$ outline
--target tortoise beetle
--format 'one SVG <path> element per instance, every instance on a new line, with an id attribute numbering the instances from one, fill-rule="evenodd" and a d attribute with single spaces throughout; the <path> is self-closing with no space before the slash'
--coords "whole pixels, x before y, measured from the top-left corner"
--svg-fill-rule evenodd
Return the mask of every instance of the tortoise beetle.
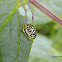
<path id="1" fill-rule="evenodd" d="M 23 25 L 23 32 L 27 35 L 30 40 L 32 40 L 36 38 L 36 32 L 33 25 L 34 24 L 26 23 Z"/>

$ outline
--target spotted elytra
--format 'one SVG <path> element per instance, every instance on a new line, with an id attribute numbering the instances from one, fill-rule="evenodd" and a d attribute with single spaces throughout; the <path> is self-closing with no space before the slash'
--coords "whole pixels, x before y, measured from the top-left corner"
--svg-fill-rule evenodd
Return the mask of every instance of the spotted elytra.
<path id="1" fill-rule="evenodd" d="M 27 35 L 30 40 L 32 40 L 36 38 L 36 32 L 33 25 L 29 23 L 25 23 L 23 26 L 23 32 Z"/>

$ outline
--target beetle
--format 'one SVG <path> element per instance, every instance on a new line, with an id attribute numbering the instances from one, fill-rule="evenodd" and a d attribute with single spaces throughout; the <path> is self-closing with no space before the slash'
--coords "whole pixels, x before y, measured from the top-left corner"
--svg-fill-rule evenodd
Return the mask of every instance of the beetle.
<path id="1" fill-rule="evenodd" d="M 36 38 L 36 32 L 34 27 L 33 24 L 27 23 L 26 22 L 23 26 L 23 32 L 27 35 L 30 40 L 32 40 Z"/>

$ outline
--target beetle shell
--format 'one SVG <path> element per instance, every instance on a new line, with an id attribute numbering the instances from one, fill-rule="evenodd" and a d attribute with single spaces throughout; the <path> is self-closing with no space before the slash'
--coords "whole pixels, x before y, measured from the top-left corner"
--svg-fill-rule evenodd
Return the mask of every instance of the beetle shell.
<path id="1" fill-rule="evenodd" d="M 25 23 L 23 26 L 23 32 L 27 35 L 30 40 L 32 40 L 36 38 L 36 32 L 33 25 L 28 23 Z"/>

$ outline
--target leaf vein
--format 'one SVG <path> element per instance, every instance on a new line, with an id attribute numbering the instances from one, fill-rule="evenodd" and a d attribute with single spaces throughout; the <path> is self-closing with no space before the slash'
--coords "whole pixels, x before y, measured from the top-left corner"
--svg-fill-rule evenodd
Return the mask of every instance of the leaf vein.
<path id="1" fill-rule="evenodd" d="M 16 62 L 18 62 L 18 61 L 19 49 L 20 45 L 19 47 L 20 41 L 20 26 L 19 22 L 20 24 L 19 18 L 19 14 L 18 17 L 18 47 L 16 59 Z M 18 12 L 17 13 L 18 15 Z"/>
<path id="2" fill-rule="evenodd" d="M 9 14 L 5 21 L 4 21 L 0 27 L 0 30 L 2 30 L 2 28 L 6 25 L 14 11 L 17 9 L 16 6 L 17 8 L 17 4 Z"/>

